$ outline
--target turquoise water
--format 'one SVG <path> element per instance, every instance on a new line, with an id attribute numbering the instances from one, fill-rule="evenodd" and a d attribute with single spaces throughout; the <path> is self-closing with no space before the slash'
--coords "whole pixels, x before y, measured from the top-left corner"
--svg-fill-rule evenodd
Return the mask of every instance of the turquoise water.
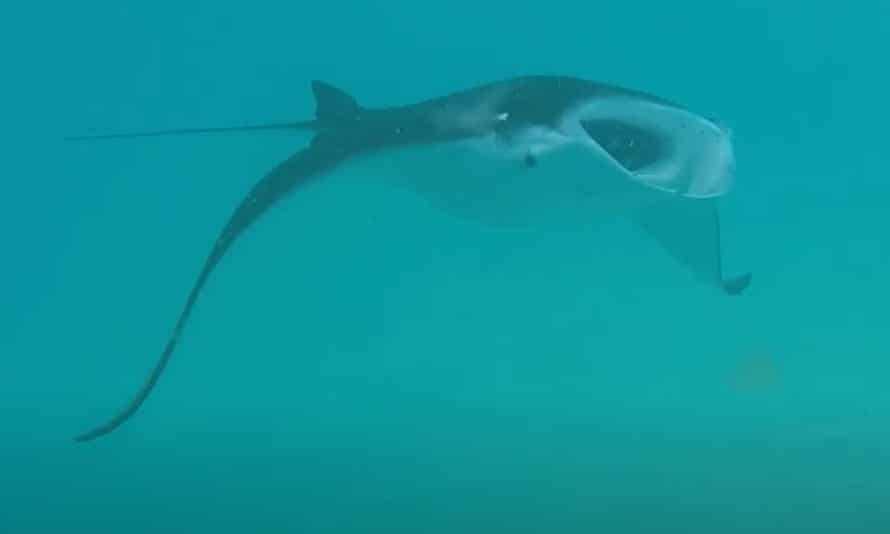
<path id="1" fill-rule="evenodd" d="M 3 185 L 0 329 L 0 533 L 48 532 L 685 532 L 890 532 L 890 403 L 886 303 L 890 295 L 886 163 L 888 2 L 747 2 L 741 7 L 709 2 L 481 2 L 421 3 L 185 2 L 90 3 L 8 8 L 3 25 Z M 307 141 L 304 136 L 285 134 L 228 135 L 77 144 L 60 141 L 70 134 L 303 119 L 312 114 L 311 79 L 329 80 L 370 105 L 402 104 L 501 78 L 537 73 L 571 75 L 636 87 L 680 102 L 733 127 L 739 169 L 736 187 L 723 205 L 723 229 L 729 270 L 753 270 L 755 280 L 746 295 L 729 299 L 702 287 L 631 226 L 540 228 L 523 231 L 484 228 L 443 214 L 409 193 L 375 182 L 317 183 L 273 212 L 240 241 L 214 275 L 157 390 L 134 419 L 103 440 L 79 445 L 70 439 L 115 412 L 138 387 L 159 353 L 213 237 L 247 186 Z"/>

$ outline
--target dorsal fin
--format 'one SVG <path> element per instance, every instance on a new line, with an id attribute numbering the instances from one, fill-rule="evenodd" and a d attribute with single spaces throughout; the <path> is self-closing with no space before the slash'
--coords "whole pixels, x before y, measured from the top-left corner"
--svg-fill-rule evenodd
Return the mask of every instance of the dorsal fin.
<path id="1" fill-rule="evenodd" d="M 316 117 L 320 120 L 340 120 L 354 116 L 361 111 L 361 107 L 353 96 L 325 82 L 314 80 L 312 83 L 312 90 L 314 94 L 316 102 Z"/>

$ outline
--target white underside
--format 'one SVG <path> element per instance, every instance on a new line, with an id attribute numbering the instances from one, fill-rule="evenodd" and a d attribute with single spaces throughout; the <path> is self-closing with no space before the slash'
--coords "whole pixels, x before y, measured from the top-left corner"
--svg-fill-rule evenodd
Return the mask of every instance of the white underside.
<path id="1" fill-rule="evenodd" d="M 375 181 L 410 192 L 447 214 L 483 226 L 505 228 L 575 225 L 595 226 L 621 217 L 635 223 L 648 234 L 653 220 L 660 233 L 652 236 L 671 255 L 689 268 L 697 278 L 712 286 L 721 280 L 718 237 L 710 199 L 694 199 L 666 193 L 628 179 L 602 159 L 591 158 L 589 151 L 578 145 L 569 145 L 539 156 L 537 167 L 527 169 L 520 160 L 479 156 L 464 144 L 448 144 L 420 149 L 402 150 L 355 160 L 340 168 L 335 179 L 341 183 Z"/>
<path id="2" fill-rule="evenodd" d="M 516 226 L 597 223 L 605 218 L 628 217 L 646 230 L 671 254 L 709 284 L 720 282 L 719 235 L 712 199 L 726 193 L 731 185 L 733 161 L 729 134 L 724 129 L 696 115 L 643 101 L 624 100 L 592 102 L 567 113 L 558 129 L 531 128 L 511 138 L 509 144 L 492 136 L 466 141 L 384 151 L 348 161 L 335 173 L 349 181 L 378 182 L 413 192 L 437 208 L 459 218 L 491 226 Z M 588 137 L 577 121 L 586 117 L 613 117 L 671 135 L 674 148 L 667 157 L 636 173 L 629 172 Z M 531 153 L 538 163 L 530 168 L 523 161 Z"/>
<path id="3" fill-rule="evenodd" d="M 588 222 L 603 216 L 628 214 L 666 195 L 694 199 L 720 196 L 728 192 L 732 179 L 733 163 L 732 150 L 728 132 L 711 122 L 688 112 L 645 101 L 624 99 L 594 100 L 572 110 L 564 116 L 558 128 L 529 128 L 509 138 L 509 142 L 491 135 L 467 141 L 408 148 L 383 152 L 349 162 L 345 167 L 356 179 L 380 181 L 410 190 L 453 215 L 489 224 L 516 225 Z M 618 118 L 669 136 L 673 146 L 669 156 L 635 173 L 626 170 L 584 132 L 579 123 L 580 118 Z M 529 168 L 523 161 L 528 154 L 535 157 L 537 165 Z"/>
<path id="4" fill-rule="evenodd" d="M 346 168 L 367 180 L 377 180 L 411 190 L 451 214 L 489 224 L 508 225 L 590 221 L 602 216 L 625 214 L 653 202 L 665 195 L 694 199 L 718 197 L 727 193 L 733 180 L 734 160 L 729 131 L 711 121 L 686 111 L 646 100 L 619 97 L 591 99 L 565 113 L 556 128 L 535 127 L 516 132 L 507 139 L 490 135 L 468 141 L 408 148 L 380 153 L 350 162 Z M 580 119 L 620 119 L 669 140 L 670 149 L 659 161 L 633 172 L 624 168 L 584 132 Z M 524 164 L 524 157 L 533 155 L 538 164 L 530 168 Z"/>
<path id="5" fill-rule="evenodd" d="M 374 156 L 352 163 L 346 170 L 361 176 L 416 193 L 434 206 L 458 217 L 489 225 L 504 226 L 576 223 L 592 222 L 604 216 L 621 215 L 652 199 L 653 191 L 623 178 L 601 160 L 591 158 L 589 150 L 579 145 L 568 145 L 542 153 L 538 151 L 536 167 L 526 167 L 522 157 L 510 157 L 504 153 L 487 154 L 478 150 L 484 146 L 475 143 L 452 143 L 419 148 L 411 148 Z"/>

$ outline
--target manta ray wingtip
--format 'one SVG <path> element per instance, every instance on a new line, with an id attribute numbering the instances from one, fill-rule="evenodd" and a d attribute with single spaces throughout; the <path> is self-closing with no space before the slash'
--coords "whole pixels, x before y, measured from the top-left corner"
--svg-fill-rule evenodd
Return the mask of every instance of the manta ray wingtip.
<path id="1" fill-rule="evenodd" d="M 722 284 L 722 288 L 725 293 L 729 295 L 739 295 L 749 286 L 752 278 L 752 273 L 749 272 L 723 281 Z"/>

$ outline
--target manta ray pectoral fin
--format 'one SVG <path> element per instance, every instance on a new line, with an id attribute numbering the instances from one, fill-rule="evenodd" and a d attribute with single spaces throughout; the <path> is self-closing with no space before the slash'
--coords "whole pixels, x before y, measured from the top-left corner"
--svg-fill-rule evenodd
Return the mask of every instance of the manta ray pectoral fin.
<path id="1" fill-rule="evenodd" d="M 103 424 L 76 437 L 76 441 L 83 442 L 92 440 L 111 432 L 135 414 L 151 392 L 165 368 L 203 288 L 214 269 L 237 238 L 254 222 L 296 186 L 309 178 L 326 172 L 351 155 L 353 151 L 348 144 L 341 143 L 326 132 L 319 131 L 309 147 L 291 156 L 272 170 L 256 184 L 242 201 L 223 228 L 206 260 L 188 296 L 185 304 L 164 349 L 143 385 L 123 410 Z M 317 107 L 317 120 L 235 127 L 172 130 L 91 136 L 84 136 L 68 139 L 104 139 L 196 133 L 291 129 L 304 129 L 321 130 L 321 125 L 346 119 L 362 110 L 353 97 L 323 82 L 316 81 L 311 84 Z"/>
<path id="2" fill-rule="evenodd" d="M 723 271 L 723 253 L 717 200 L 713 198 L 695 199 L 676 196 L 666 196 L 635 214 L 632 219 L 672 257 L 690 270 L 700 280 L 721 290 L 728 295 L 739 295 L 749 286 L 752 277 L 749 272 L 735 277 L 726 278 Z"/>
<path id="3" fill-rule="evenodd" d="M 277 166 L 256 184 L 242 201 L 223 228 L 186 300 L 185 304 L 164 349 L 144 384 L 124 409 L 105 423 L 76 437 L 79 442 L 89 441 L 109 433 L 122 424 L 134 414 L 149 395 L 165 368 L 202 290 L 210 275 L 234 242 L 247 228 L 295 187 L 311 177 L 325 173 L 350 154 L 343 146 L 318 135 L 310 147 L 295 154 Z"/>

